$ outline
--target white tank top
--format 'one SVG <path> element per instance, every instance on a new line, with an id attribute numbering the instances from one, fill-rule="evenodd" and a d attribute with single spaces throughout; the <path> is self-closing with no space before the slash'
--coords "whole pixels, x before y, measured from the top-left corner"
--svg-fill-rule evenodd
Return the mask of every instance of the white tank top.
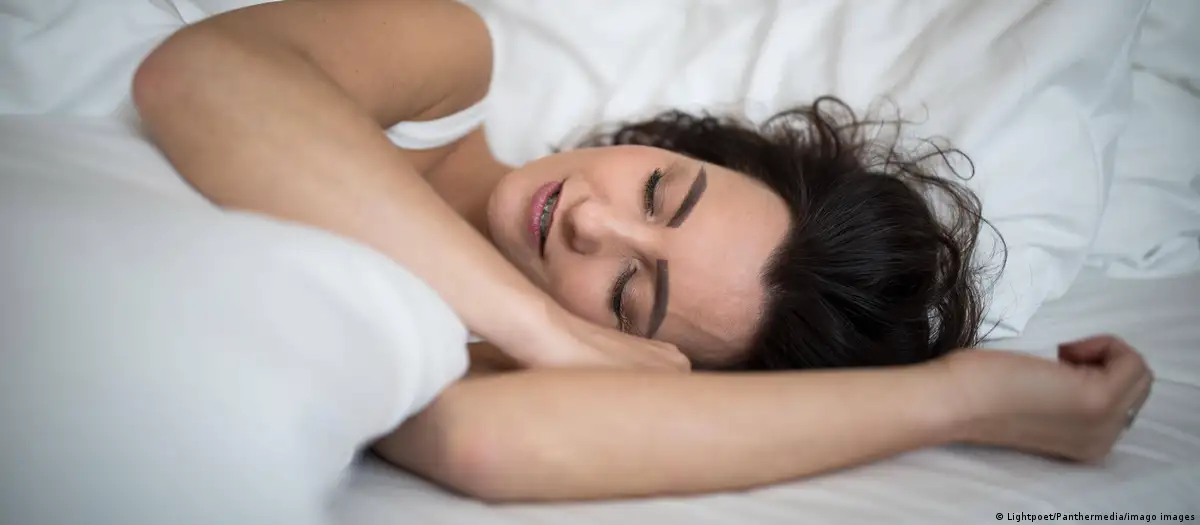
<path id="1" fill-rule="evenodd" d="M 400 148 L 417 150 L 437 148 L 451 143 L 463 137 L 482 124 L 485 116 L 486 99 L 461 111 L 438 119 L 426 121 L 402 122 L 386 130 L 387 137 Z"/>

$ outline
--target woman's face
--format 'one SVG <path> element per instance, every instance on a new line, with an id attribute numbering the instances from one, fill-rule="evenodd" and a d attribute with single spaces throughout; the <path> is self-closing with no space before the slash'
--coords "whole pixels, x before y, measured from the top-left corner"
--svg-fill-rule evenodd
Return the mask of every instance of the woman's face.
<path id="1" fill-rule="evenodd" d="M 764 265 L 789 228 L 789 215 L 785 202 L 764 185 L 739 173 L 660 149 L 637 145 L 579 149 L 545 157 L 518 168 L 501 180 L 488 203 L 489 234 L 506 258 L 568 310 L 590 321 L 676 344 L 696 363 L 718 365 L 738 360 L 756 329 L 765 294 L 760 278 Z"/>

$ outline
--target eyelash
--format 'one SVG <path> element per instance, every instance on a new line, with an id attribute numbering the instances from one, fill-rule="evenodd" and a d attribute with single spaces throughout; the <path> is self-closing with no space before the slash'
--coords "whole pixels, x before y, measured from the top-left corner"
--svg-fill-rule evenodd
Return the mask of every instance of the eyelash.
<path id="1" fill-rule="evenodd" d="M 627 308 L 625 302 L 626 295 L 625 288 L 637 270 L 636 265 L 631 262 L 622 272 L 618 277 L 614 284 L 611 299 L 611 308 L 614 315 L 617 318 L 619 330 L 628 333 L 632 331 L 632 325 L 626 313 Z"/>
<path id="2" fill-rule="evenodd" d="M 628 333 L 633 329 L 626 313 L 627 307 L 625 303 L 626 299 L 625 288 L 637 270 L 636 265 L 631 262 L 627 268 L 620 274 L 614 284 L 611 296 L 611 309 L 618 322 L 619 330 Z M 647 215 L 651 217 L 655 215 L 655 203 L 658 187 L 664 175 L 662 171 L 656 168 L 650 175 L 645 185 L 643 194 L 644 208 Z"/>
<path id="3" fill-rule="evenodd" d="M 656 190 L 663 177 L 663 172 L 659 169 L 655 169 L 651 174 L 647 180 L 644 191 L 644 209 L 649 216 L 654 216 L 655 210 Z"/>

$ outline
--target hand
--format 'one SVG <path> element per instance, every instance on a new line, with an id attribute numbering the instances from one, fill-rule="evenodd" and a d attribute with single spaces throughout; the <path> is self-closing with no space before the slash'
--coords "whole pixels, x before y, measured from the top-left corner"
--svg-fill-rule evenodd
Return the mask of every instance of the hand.
<path id="1" fill-rule="evenodd" d="M 688 358 L 670 343 L 633 336 L 611 328 L 596 325 L 558 307 L 548 307 L 548 314 L 533 332 L 538 336 L 522 340 L 520 348 L 504 349 L 507 354 L 515 358 L 522 366 L 538 368 L 561 368 L 565 367 L 642 369 L 687 372 L 691 366 Z"/>
<path id="2" fill-rule="evenodd" d="M 1096 336 L 1059 346 L 1058 362 L 1008 352 L 980 350 L 963 351 L 946 357 L 968 416 L 964 429 L 964 440 L 973 443 L 1008 447 L 1078 461 L 1094 461 L 1105 457 L 1149 395 L 1153 377 L 1144 360 L 1131 346 L 1115 336 Z"/>

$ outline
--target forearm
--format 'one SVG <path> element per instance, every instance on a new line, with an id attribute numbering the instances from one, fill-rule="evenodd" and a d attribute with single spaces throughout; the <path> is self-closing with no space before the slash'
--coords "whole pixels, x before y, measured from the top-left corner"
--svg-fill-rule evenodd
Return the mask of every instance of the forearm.
<path id="1" fill-rule="evenodd" d="M 500 343 L 521 336 L 507 332 L 521 320 L 498 318 L 494 304 L 505 304 L 506 317 L 541 308 L 547 300 L 439 197 L 385 137 L 377 120 L 315 61 L 285 42 L 243 35 L 217 26 L 189 28 L 172 38 L 143 64 L 135 84 L 135 99 L 151 135 L 183 176 L 199 191 L 220 206 L 256 211 L 329 230 L 372 246 L 424 280 L 442 296 L 473 331 Z"/>
<path id="2" fill-rule="evenodd" d="M 464 380 L 452 387 L 428 409 L 377 445 L 376 450 L 391 461 L 463 492 L 492 501 L 590 499 L 733 490 L 807 476 L 950 441 L 956 436 L 956 418 L 945 379 L 936 364 L 886 370 L 752 374 L 670 374 L 575 371 L 531 371 Z"/>

